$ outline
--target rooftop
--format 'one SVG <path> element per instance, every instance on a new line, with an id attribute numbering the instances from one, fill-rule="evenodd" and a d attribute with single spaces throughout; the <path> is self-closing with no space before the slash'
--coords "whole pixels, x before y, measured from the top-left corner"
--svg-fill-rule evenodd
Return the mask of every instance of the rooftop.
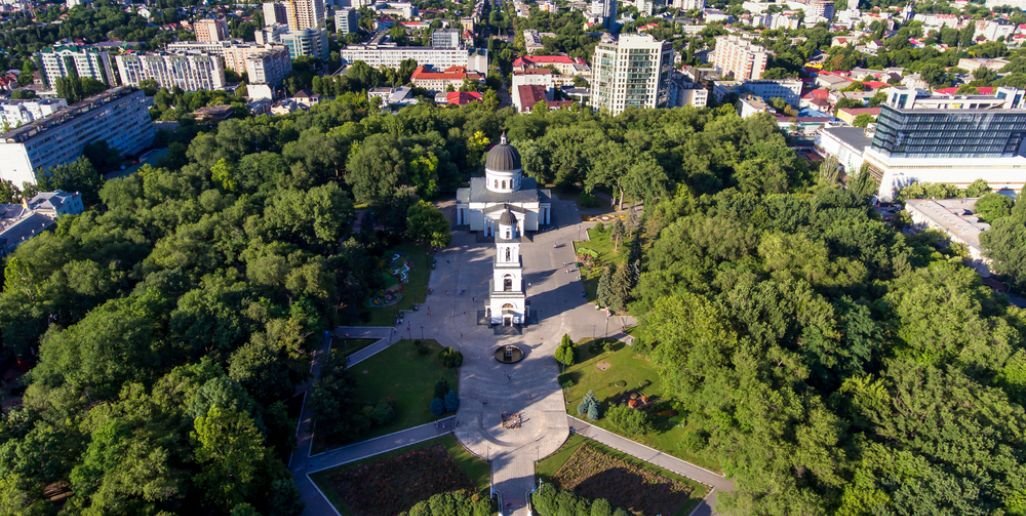
<path id="1" fill-rule="evenodd" d="M 840 126 L 838 127 L 824 127 L 821 131 L 828 133 L 833 137 L 845 144 L 855 149 L 865 149 L 871 144 L 872 139 L 867 136 L 864 129 L 855 127 Z"/>
<path id="2" fill-rule="evenodd" d="M 49 116 L 18 127 L 0 135 L 0 140 L 9 143 L 18 143 L 23 142 L 42 132 L 65 123 L 77 117 L 101 106 L 127 96 L 139 90 L 129 87 L 118 87 L 103 92 L 97 95 L 88 98 L 75 105 L 57 111 Z"/>
<path id="3" fill-rule="evenodd" d="M 915 209 L 945 231 L 973 248 L 980 249 L 979 235 L 991 226 L 987 223 L 981 222 L 975 214 L 975 207 L 976 199 L 916 199 L 906 201 L 906 209 Z"/>

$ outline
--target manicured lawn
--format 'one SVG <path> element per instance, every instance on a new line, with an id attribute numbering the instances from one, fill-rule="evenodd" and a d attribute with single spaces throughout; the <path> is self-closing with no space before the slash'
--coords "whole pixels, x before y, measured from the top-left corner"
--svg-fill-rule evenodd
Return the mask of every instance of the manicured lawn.
<path id="1" fill-rule="evenodd" d="M 447 435 L 357 462 L 310 475 L 335 507 L 344 514 L 362 515 L 397 514 L 434 494 L 461 489 L 470 489 L 487 497 L 490 478 L 490 465 L 470 452 L 451 435 Z"/>
<path id="2" fill-rule="evenodd" d="M 664 397 L 662 382 L 655 367 L 646 356 L 619 342 L 613 342 L 611 351 L 592 352 L 588 343 L 582 343 L 576 347 L 578 361 L 560 376 L 559 380 L 564 389 L 568 413 L 576 416 L 578 405 L 588 391 L 592 391 L 601 404 L 603 411 L 614 401 L 633 392 L 649 396 L 655 405 L 649 409 L 654 430 L 643 434 L 624 436 L 675 456 L 713 470 L 720 469 L 717 464 L 704 458 L 684 444 L 688 441 L 682 416 L 677 414 L 673 409 L 671 400 Z M 595 424 L 614 432 L 621 433 L 601 417 Z"/>
<path id="3" fill-rule="evenodd" d="M 575 253 L 579 259 L 589 253 L 585 250 L 595 251 L 597 257 L 582 261 L 580 266 L 582 279 L 588 301 L 595 301 L 598 281 L 605 266 L 611 264 L 621 264 L 624 260 L 623 241 L 615 251 L 611 235 L 612 222 L 603 224 L 604 228 L 593 227 L 588 230 L 589 241 L 574 241 Z"/>
<path id="4" fill-rule="evenodd" d="M 348 356 L 370 345 L 377 341 L 377 339 L 355 338 L 347 339 L 346 337 L 341 339 L 335 339 L 334 342 L 335 349 L 341 352 L 342 356 Z"/>
<path id="5" fill-rule="evenodd" d="M 573 434 L 556 453 L 536 463 L 536 471 L 542 480 L 555 483 L 560 488 L 573 491 L 580 496 L 593 499 L 604 498 L 616 507 L 620 507 L 639 514 L 662 514 L 687 515 L 707 493 L 707 488 L 689 479 L 629 456 L 596 442 Z"/>
<path id="6" fill-rule="evenodd" d="M 394 305 L 378 308 L 368 308 L 368 317 L 363 325 L 372 326 L 393 326 L 398 312 L 402 310 L 408 310 L 415 304 L 420 305 L 425 301 L 431 269 L 431 261 L 432 257 L 424 248 L 410 244 L 405 244 L 389 250 L 384 254 L 386 262 L 390 260 L 393 254 L 398 253 L 404 257 L 410 266 L 409 281 L 403 286 L 403 298 Z"/>
<path id="7" fill-rule="evenodd" d="M 355 398 L 358 403 L 373 405 L 384 400 L 391 402 L 395 415 L 390 423 L 372 428 L 369 432 L 359 435 L 334 436 L 327 432 L 315 432 L 313 449 L 317 452 L 426 423 L 440 419 L 430 412 L 430 403 L 434 396 L 434 385 L 442 379 L 446 380 L 452 390 L 458 391 L 458 369 L 445 368 L 440 363 L 437 356 L 442 347 L 434 340 L 424 340 L 420 350 L 412 340 L 402 340 L 348 370 L 355 381 Z M 336 348 L 333 353 L 341 353 Z"/>
<path id="8" fill-rule="evenodd" d="M 438 360 L 437 355 L 442 348 L 438 343 L 432 340 L 421 341 L 423 346 L 428 352 L 423 354 L 411 340 L 402 340 L 378 354 L 352 368 L 351 371 L 356 381 L 356 398 L 364 402 L 375 403 L 381 400 L 390 400 L 394 405 L 396 416 L 391 423 L 374 429 L 372 433 L 361 437 L 361 439 L 382 435 L 438 419 L 430 412 L 430 403 L 434 396 L 434 386 L 440 379 L 445 379 L 453 390 L 458 390 L 458 369 L 444 368 Z"/>

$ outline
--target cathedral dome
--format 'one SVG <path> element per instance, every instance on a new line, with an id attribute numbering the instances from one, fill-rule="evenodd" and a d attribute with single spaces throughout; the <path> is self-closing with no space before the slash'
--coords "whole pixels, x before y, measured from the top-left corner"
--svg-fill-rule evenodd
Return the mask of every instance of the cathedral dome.
<path id="1" fill-rule="evenodd" d="M 521 170 L 521 158 L 518 152 L 512 145 L 508 144 L 505 134 L 503 134 L 499 143 L 490 149 L 487 155 L 486 162 L 486 169 L 501 172 L 509 172 Z"/>
<path id="2" fill-rule="evenodd" d="M 517 220 L 515 216 L 508 207 L 501 215 L 498 221 L 499 225 L 512 226 L 517 226 Z"/>

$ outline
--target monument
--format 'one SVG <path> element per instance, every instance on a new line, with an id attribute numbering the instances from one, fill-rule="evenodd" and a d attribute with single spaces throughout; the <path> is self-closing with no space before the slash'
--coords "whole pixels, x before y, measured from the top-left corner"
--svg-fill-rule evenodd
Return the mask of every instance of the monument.
<path id="1" fill-rule="evenodd" d="M 496 253 L 493 268 L 493 275 L 490 285 L 490 293 L 486 313 L 491 325 L 518 326 L 527 322 L 526 295 L 523 283 L 523 268 L 519 252 L 520 222 L 514 214 L 510 206 L 506 206 L 497 219 L 495 238 Z"/>

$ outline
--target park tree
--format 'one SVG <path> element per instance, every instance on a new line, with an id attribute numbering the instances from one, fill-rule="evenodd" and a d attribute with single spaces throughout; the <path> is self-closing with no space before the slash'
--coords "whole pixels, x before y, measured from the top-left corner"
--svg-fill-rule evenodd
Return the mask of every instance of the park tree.
<path id="1" fill-rule="evenodd" d="M 407 212 L 407 221 L 406 228 L 407 236 L 412 240 L 422 245 L 434 248 L 443 248 L 449 245 L 451 234 L 448 220 L 440 210 L 427 201 L 420 200 L 410 206 Z"/>
<path id="2" fill-rule="evenodd" d="M 68 192 L 79 192 L 87 205 L 95 203 L 98 199 L 98 194 L 103 182 L 103 177 L 87 158 L 83 156 L 70 163 L 55 166 L 43 172 L 38 178 L 38 186 L 41 191 L 47 191 L 62 190 Z"/>
<path id="3" fill-rule="evenodd" d="M 568 367 L 573 365 L 576 359 L 574 345 L 568 334 L 564 334 L 560 343 L 557 347 L 554 354 L 556 361 L 560 363 L 563 367 Z"/>
<path id="4" fill-rule="evenodd" d="M 997 193 L 986 193 L 976 201 L 975 210 L 980 219 L 988 222 L 992 222 L 1000 218 L 1010 215 L 1012 211 L 1013 202 L 1010 197 Z"/>
<path id="5" fill-rule="evenodd" d="M 853 127 L 866 128 L 870 124 L 875 122 L 875 117 L 867 113 L 863 113 L 858 115 L 853 119 L 852 124 Z"/>
<path id="6" fill-rule="evenodd" d="M 233 508 L 248 496 L 264 457 L 263 441 L 251 418 L 246 414 L 237 410 L 225 410 L 213 404 L 205 414 L 196 418 L 192 437 L 196 443 L 195 459 L 202 469 L 197 482 L 203 489 L 211 506 L 224 510 Z"/>

